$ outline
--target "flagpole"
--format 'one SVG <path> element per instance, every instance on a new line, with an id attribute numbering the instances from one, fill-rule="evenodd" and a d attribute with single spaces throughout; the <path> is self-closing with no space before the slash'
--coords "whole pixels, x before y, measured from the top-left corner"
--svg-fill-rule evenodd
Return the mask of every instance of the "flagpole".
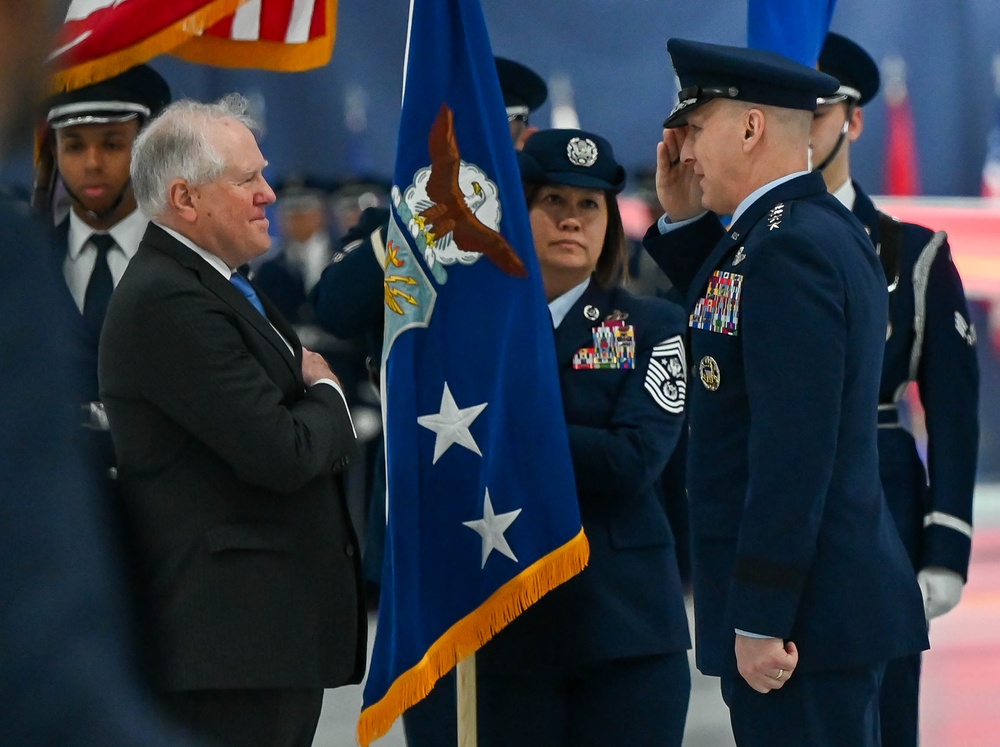
<path id="1" fill-rule="evenodd" d="M 476 657 L 474 653 L 459 661 L 456 669 L 458 747 L 477 747 L 477 718 Z"/>

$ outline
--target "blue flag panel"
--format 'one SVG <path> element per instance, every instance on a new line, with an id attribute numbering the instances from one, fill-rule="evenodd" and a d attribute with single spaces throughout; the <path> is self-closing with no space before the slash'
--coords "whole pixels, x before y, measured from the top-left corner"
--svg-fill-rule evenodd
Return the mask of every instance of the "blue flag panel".
<path id="1" fill-rule="evenodd" d="M 836 0 L 748 0 L 748 47 L 776 52 L 807 66 L 816 67 L 836 4 Z"/>
<path id="2" fill-rule="evenodd" d="M 358 731 L 359 742 L 366 745 L 386 732 L 402 711 L 426 695 L 438 679 L 545 593 L 580 571 L 587 564 L 588 546 L 581 525 L 557 376 L 551 320 L 546 306 L 524 196 L 482 10 L 477 0 L 412 0 L 385 276 L 386 319 L 382 374 L 387 470 L 388 528 L 378 626 Z"/>

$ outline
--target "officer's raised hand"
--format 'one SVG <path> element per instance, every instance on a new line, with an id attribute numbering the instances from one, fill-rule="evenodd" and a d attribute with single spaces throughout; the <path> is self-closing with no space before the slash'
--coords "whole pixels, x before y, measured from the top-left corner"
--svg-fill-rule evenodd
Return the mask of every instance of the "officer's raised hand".
<path id="1" fill-rule="evenodd" d="M 663 139 L 657 146 L 656 190 L 660 204 L 671 220 L 675 222 L 698 216 L 705 211 L 702 202 L 702 192 L 699 178 L 695 173 L 691 163 L 684 162 L 681 151 L 687 134 L 687 127 L 663 129 Z"/>

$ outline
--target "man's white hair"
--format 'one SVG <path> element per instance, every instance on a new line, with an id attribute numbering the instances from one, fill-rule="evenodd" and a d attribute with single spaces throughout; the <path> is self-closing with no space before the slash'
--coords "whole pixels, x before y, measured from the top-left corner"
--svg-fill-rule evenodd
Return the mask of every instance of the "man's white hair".
<path id="1" fill-rule="evenodd" d="M 208 183 L 222 174 L 227 165 L 205 134 L 210 123 L 226 120 L 235 120 L 257 133 L 260 129 L 258 121 L 248 113 L 248 102 L 241 94 L 231 92 L 214 103 L 205 103 L 187 99 L 177 101 L 168 106 L 140 132 L 133 145 L 130 171 L 134 194 L 139 207 L 148 217 L 160 217 L 167 208 L 169 183 L 175 179 L 182 179 L 192 185 Z"/>

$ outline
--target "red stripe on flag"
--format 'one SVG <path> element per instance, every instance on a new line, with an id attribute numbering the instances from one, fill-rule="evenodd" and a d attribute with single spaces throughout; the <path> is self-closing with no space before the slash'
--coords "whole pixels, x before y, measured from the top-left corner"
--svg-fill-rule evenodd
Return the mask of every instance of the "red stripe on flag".
<path id="1" fill-rule="evenodd" d="M 54 48 L 58 49 L 69 44 L 74 45 L 55 60 L 57 68 L 62 69 L 84 62 L 96 59 L 138 43 L 166 27 L 211 4 L 211 0 L 175 0 L 170 3 L 162 3 L 157 0 L 132 0 L 123 4 L 97 9 L 85 18 L 66 22 L 59 31 Z"/>
<path id="2" fill-rule="evenodd" d="M 327 23 L 333 24 L 334 20 L 334 16 L 331 12 L 329 19 L 327 17 L 327 0 L 317 0 L 314 4 L 312 19 L 309 35 L 310 39 L 320 38 L 327 33 Z"/>
<path id="3" fill-rule="evenodd" d="M 206 31 L 206 35 L 216 36 L 227 39 L 231 37 L 235 13 L 223 19 Z"/>
<path id="4" fill-rule="evenodd" d="M 262 0 L 259 39 L 269 41 L 285 42 L 285 40 L 291 16 L 294 0 Z"/>

